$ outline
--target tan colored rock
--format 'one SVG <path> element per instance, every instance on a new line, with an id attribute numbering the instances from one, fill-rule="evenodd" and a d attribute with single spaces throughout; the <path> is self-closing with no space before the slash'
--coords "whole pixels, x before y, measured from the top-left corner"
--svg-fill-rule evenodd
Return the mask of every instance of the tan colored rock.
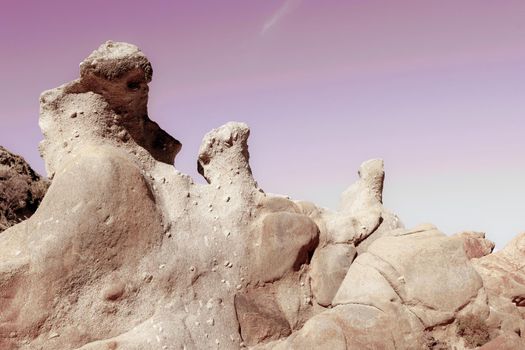
<path id="1" fill-rule="evenodd" d="M 348 188 L 342 195 L 340 209 L 334 213 L 329 211 L 311 208 L 306 208 L 305 213 L 313 219 L 321 230 L 320 240 L 321 244 L 330 243 L 344 243 L 356 246 L 358 253 L 364 252 L 372 242 L 394 230 L 405 227 L 396 215 L 382 206 L 382 195 L 384 176 L 384 165 L 381 159 L 371 159 L 361 165 L 358 172 L 359 180 Z"/>
<path id="2" fill-rule="evenodd" d="M 151 193 L 138 168 L 116 151 L 100 148 L 90 150 L 59 172 L 38 211 L 29 220 L 6 231 L 0 240 L 3 262 L 0 266 L 0 275 L 4 280 L 0 293 L 5 298 L 0 316 L 0 335 L 13 330 L 26 337 L 46 339 L 45 333 L 54 332 L 61 334 L 72 331 L 72 327 L 89 330 L 89 336 L 85 339 L 104 337 L 114 332 L 124 331 L 127 322 L 132 322 L 139 315 L 148 315 L 154 303 L 141 287 L 145 284 L 141 279 L 141 258 L 161 243 L 163 232 L 160 215 L 151 197 Z M 108 305 L 97 289 L 104 289 L 110 281 L 105 277 L 117 270 L 125 281 L 138 291 L 122 302 L 130 303 L 136 315 L 127 315 Z M 57 346 L 66 339 L 61 337 L 49 339 L 49 346 Z M 102 315 L 96 321 L 96 327 L 85 314 Z M 78 178 L 83 178 L 83 186 L 78 186 Z M 132 206 L 121 205 L 128 201 L 136 204 Z"/>
<path id="3" fill-rule="evenodd" d="M 64 164 L 71 155 L 80 153 L 77 148 L 87 143 L 99 144 L 103 141 L 116 147 L 126 149 L 140 158 L 141 162 L 151 162 L 151 158 L 169 164 L 173 164 L 175 156 L 181 148 L 181 143 L 169 135 L 148 117 L 147 106 L 149 88 L 147 84 L 151 81 L 152 75 L 151 64 L 135 45 L 107 41 L 80 64 L 81 75 L 79 79 L 55 89 L 44 92 L 41 96 L 40 126 L 44 135 L 40 148 L 45 161 L 49 178 L 53 177 L 56 166 Z"/>
<path id="4" fill-rule="evenodd" d="M 480 347 L 479 350 L 510 350 L 525 349 L 525 340 L 521 337 L 515 333 L 506 333 L 496 337 L 496 338 Z"/>
<path id="5" fill-rule="evenodd" d="M 525 282 L 521 267 L 525 258 L 525 235 L 518 236 L 507 248 L 492 254 L 493 245 L 479 233 L 466 233 L 448 237 L 429 224 L 406 230 L 397 216 L 382 207 L 382 193 L 384 173 L 382 160 L 367 161 L 359 168 L 360 179 L 343 194 L 341 209 L 335 213 L 308 202 L 295 202 L 286 197 L 264 193 L 258 186 L 250 169 L 248 146 L 249 128 L 243 123 L 230 122 L 205 135 L 198 157 L 198 170 L 209 183 L 201 185 L 172 166 L 181 145 L 148 117 L 147 102 L 152 70 L 149 61 L 135 45 L 107 41 L 81 64 L 79 79 L 42 94 L 40 124 L 45 137 L 40 146 L 52 184 L 35 215 L 0 234 L 0 349 L 156 350 L 161 349 L 314 349 L 464 349 L 475 346 L 498 347 L 521 346 L 524 328 Z"/>
<path id="6" fill-rule="evenodd" d="M 216 185 L 223 185 L 231 183 L 238 185 L 246 185 L 244 181 L 238 182 L 241 180 L 250 180 L 248 186 L 256 186 L 252 176 L 251 169 L 249 165 L 249 155 L 247 142 L 250 132 L 247 124 L 230 122 L 219 128 L 213 130 L 207 134 L 204 138 L 199 151 L 198 168 L 200 174 L 210 183 Z"/>
<path id="7" fill-rule="evenodd" d="M 276 342 L 253 348 L 257 350 L 274 349 L 278 350 L 291 349 L 297 350 L 302 349 L 339 349 L 343 350 L 360 349 L 367 349 L 371 350 L 378 349 L 422 349 L 423 340 L 409 333 L 405 334 L 400 333 L 399 320 L 388 315 L 376 308 L 365 305 L 352 304 L 354 305 L 341 305 L 312 317 L 300 331 L 294 333 L 284 341 Z"/>
<path id="8" fill-rule="evenodd" d="M 335 243 L 350 243 L 357 244 L 368 236 L 377 229 L 381 222 L 382 202 L 382 193 L 384 176 L 383 161 L 378 159 L 374 159 L 363 163 L 359 169 L 359 180 L 345 191 L 341 198 L 341 207 L 339 213 L 333 217 L 329 223 L 329 240 Z"/>
<path id="9" fill-rule="evenodd" d="M 397 216 L 384 208 L 382 204 L 382 195 L 384 175 L 383 160 L 374 159 L 363 163 L 359 169 L 359 180 L 347 189 L 341 197 L 341 207 L 339 211 L 333 212 L 318 208 L 314 204 L 306 202 L 298 202 L 301 211 L 315 222 L 320 231 L 320 244 L 322 248 L 317 250 L 311 264 L 311 270 L 312 286 L 315 299 L 320 305 L 329 306 L 357 252 L 364 252 L 373 241 L 393 230 L 404 227 Z"/>
<path id="10" fill-rule="evenodd" d="M 466 254 L 469 259 L 476 258 L 480 258 L 489 254 L 495 249 L 495 243 L 485 238 L 485 234 L 481 232 L 462 232 L 455 235 L 464 240 L 463 246 Z"/>
<path id="11" fill-rule="evenodd" d="M 345 244 L 333 244 L 317 249 L 314 254 L 311 263 L 310 275 L 313 294 L 317 303 L 323 306 L 327 306 L 331 305 L 333 299 L 346 275 L 347 271 L 356 255 L 355 247 Z"/>
<path id="12" fill-rule="evenodd" d="M 259 349 L 424 349 L 464 349 L 490 341 L 491 332 L 497 333 L 496 329 L 490 328 L 487 300 L 480 277 L 473 268 L 463 247 L 462 237 L 447 237 L 431 225 L 424 225 L 411 230 L 397 230 L 384 237 L 379 238 L 362 254 L 352 264 L 339 291 L 333 301 L 335 308 L 312 317 L 300 331 L 294 333 L 285 341 L 271 343 Z"/>
<path id="13" fill-rule="evenodd" d="M 360 242 L 356 248 L 359 255 L 364 252 L 365 252 L 372 243 L 380 237 L 387 236 L 399 229 L 405 228 L 398 216 L 387 209 L 383 208 L 382 210 L 381 219 L 382 219 L 380 224 L 375 231 L 366 238 Z"/>
<path id="14" fill-rule="evenodd" d="M 276 340 L 291 334 L 291 328 L 273 295 L 270 293 L 260 292 L 256 290 L 248 293 L 240 293 L 235 295 L 235 308 L 240 327 L 242 337 L 246 345 L 252 346 L 268 340 Z"/>
<path id="15" fill-rule="evenodd" d="M 256 228 L 257 235 L 253 237 L 253 249 L 256 253 L 256 259 L 252 262 L 257 272 L 257 276 L 264 282 L 271 282 L 280 279 L 288 272 L 293 270 L 298 271 L 302 264 L 308 263 L 309 256 L 314 250 L 318 243 L 318 228 L 309 218 L 303 215 L 285 212 L 277 212 L 265 215 L 262 219 L 261 226 Z"/>
<path id="16" fill-rule="evenodd" d="M 395 316 L 398 322 L 408 324 L 405 329 L 411 329 L 415 334 L 438 325 L 450 323 L 460 314 L 471 311 L 486 318 L 488 314 L 488 307 L 480 278 L 469 262 L 460 239 L 446 237 L 434 227 L 429 225 L 411 230 L 395 230 L 388 236 L 379 238 L 362 254 L 352 264 L 338 292 L 333 301 L 334 305 L 342 304 L 346 305 L 359 304 L 370 305 Z"/>
<path id="17" fill-rule="evenodd" d="M 484 286 L 489 298 L 489 304 L 491 308 L 491 316 L 490 320 L 494 328 L 499 328 L 503 331 L 513 333 L 525 334 L 525 321 L 524 323 L 525 311 L 521 306 L 520 299 L 525 296 L 525 274 L 522 268 L 525 257 L 525 232 L 516 237 L 502 249 L 496 252 L 474 260 L 473 264 L 476 269 L 482 278 Z"/>
<path id="18" fill-rule="evenodd" d="M 234 295 L 263 287 L 265 281 L 271 281 L 277 304 L 290 329 L 300 327 L 313 312 L 309 283 L 305 285 L 307 265 L 317 245 L 319 231 L 315 223 L 300 212 L 296 204 L 289 200 L 265 194 L 258 188 L 251 174 L 247 148 L 248 128 L 243 123 L 230 123 L 205 136 L 199 157 L 202 171 L 211 184 L 197 186 L 189 176 L 176 171 L 172 164 L 181 144 L 163 131 L 146 115 L 147 85 L 151 78 L 150 65 L 134 45 L 106 42 L 81 64 L 81 79 L 42 94 L 40 123 L 45 137 L 41 149 L 53 184 L 36 213 L 28 220 L 7 230 L 0 238 L 0 348 L 31 349 L 35 348 L 70 349 L 160 349 L 167 347 L 199 349 L 218 347 L 237 349 L 245 336 L 262 341 L 284 336 L 280 328 L 270 327 L 263 340 L 250 336 L 249 327 L 240 332 Z"/>

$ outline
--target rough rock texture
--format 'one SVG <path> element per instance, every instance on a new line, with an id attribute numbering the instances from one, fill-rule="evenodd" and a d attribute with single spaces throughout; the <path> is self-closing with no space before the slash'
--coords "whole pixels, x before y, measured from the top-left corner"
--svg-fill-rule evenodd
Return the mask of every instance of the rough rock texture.
<path id="1" fill-rule="evenodd" d="M 9 227 L 14 225 L 30 217 L 36 210 L 47 190 L 49 186 L 49 182 L 36 173 L 25 161 L 22 157 L 12 154 L 4 148 L 0 146 L 0 233 Z"/>
<path id="2" fill-rule="evenodd" d="M 382 206 L 382 193 L 384 176 L 383 161 L 376 159 L 363 163 L 359 169 L 359 180 L 343 193 L 340 210 L 333 212 L 311 203 L 268 194 L 258 187 L 250 169 L 248 147 L 249 129 L 244 123 L 228 123 L 205 135 L 198 156 L 198 169 L 208 183 L 201 186 L 172 166 L 181 145 L 147 116 L 148 85 L 152 78 L 151 64 L 135 45 L 108 41 L 81 63 L 79 79 L 42 94 L 40 123 L 44 136 L 40 149 L 53 182 L 35 215 L 0 234 L 0 349 L 237 349 L 241 348 L 264 349 L 515 349 L 523 347 L 525 292 L 525 233 L 497 253 L 491 253 L 495 246 L 480 233 L 467 232 L 448 237 L 430 223 L 406 230 L 397 216 Z"/>

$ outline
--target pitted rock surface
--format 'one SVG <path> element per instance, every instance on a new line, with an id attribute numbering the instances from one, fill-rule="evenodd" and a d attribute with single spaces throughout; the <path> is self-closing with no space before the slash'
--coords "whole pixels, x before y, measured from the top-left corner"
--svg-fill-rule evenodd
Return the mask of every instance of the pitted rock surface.
<path id="1" fill-rule="evenodd" d="M 156 350 L 161 349 L 470 349 L 509 349 L 523 346 L 525 293 L 525 237 L 521 235 L 503 249 L 493 254 L 494 245 L 481 233 L 469 232 L 448 236 L 429 223 L 406 229 L 397 216 L 383 206 L 384 161 L 377 159 L 366 161 L 358 168 L 359 180 L 342 194 L 340 210 L 333 212 L 309 202 L 264 193 L 252 174 L 248 147 L 250 130 L 245 123 L 230 122 L 206 134 L 197 157 L 198 171 L 208 182 L 200 185 L 173 166 L 182 144 L 160 128 L 147 111 L 149 85 L 154 73 L 148 59 L 135 45 L 108 41 L 81 62 L 79 79 L 41 94 L 40 124 L 44 137 L 40 147 L 52 184 L 34 215 L 0 233 L 0 349 Z M 36 193 L 32 186 L 43 186 L 40 197 L 32 193 L 31 200 L 42 197 L 47 183 L 31 171 L 29 167 L 1 149 L 10 163 L 0 168 L 4 189 L 6 174 Z M 18 213 L 19 208 L 9 203 L 7 211 Z"/>

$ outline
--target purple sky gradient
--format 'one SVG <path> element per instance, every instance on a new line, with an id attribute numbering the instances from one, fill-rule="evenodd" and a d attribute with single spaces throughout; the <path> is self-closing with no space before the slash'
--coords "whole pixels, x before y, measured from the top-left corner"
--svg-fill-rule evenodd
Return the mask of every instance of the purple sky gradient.
<path id="1" fill-rule="evenodd" d="M 41 173 L 44 167 L 36 149 L 41 136 L 38 126 L 38 94 L 78 77 L 78 63 L 107 39 L 137 43 L 154 64 L 154 76 L 150 92 L 150 117 L 184 144 L 175 165 L 201 182 L 196 172 L 197 151 L 202 137 L 207 131 L 231 120 L 247 122 L 251 127 L 250 149 L 255 177 L 267 192 L 287 194 L 336 209 L 340 192 L 355 180 L 359 163 L 374 156 L 385 159 L 387 175 L 384 204 L 399 214 L 408 227 L 429 220 L 449 234 L 468 229 L 485 231 L 500 247 L 525 227 L 525 4 L 523 0 L 359 1 L 312 0 L 130 1 L 43 1 L 5 0 L 0 11 L 0 77 L 0 144 L 22 155 Z"/>

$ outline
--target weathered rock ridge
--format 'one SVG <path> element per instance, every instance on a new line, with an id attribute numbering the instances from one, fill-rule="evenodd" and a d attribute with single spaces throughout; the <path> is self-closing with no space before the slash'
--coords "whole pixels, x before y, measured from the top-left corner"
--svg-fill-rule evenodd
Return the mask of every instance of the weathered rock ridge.
<path id="1" fill-rule="evenodd" d="M 41 95 L 40 124 L 44 137 L 40 148 L 52 183 L 35 214 L 0 234 L 0 349 L 242 349 L 514 349 L 525 348 L 523 309 L 525 305 L 525 235 L 520 235 L 504 249 L 492 254 L 494 246 L 482 233 L 466 232 L 448 237 L 430 223 L 406 230 L 397 216 L 383 207 L 382 195 L 384 175 L 383 160 L 374 159 L 361 164 L 358 181 L 342 194 L 340 210 L 333 212 L 310 203 L 267 194 L 259 188 L 250 168 L 248 146 L 249 130 L 246 124 L 229 122 L 205 135 L 198 157 L 198 171 L 209 183 L 198 184 L 172 166 L 182 145 L 148 117 L 148 87 L 153 71 L 147 57 L 134 45 L 107 41 L 80 64 L 80 78 Z"/>

